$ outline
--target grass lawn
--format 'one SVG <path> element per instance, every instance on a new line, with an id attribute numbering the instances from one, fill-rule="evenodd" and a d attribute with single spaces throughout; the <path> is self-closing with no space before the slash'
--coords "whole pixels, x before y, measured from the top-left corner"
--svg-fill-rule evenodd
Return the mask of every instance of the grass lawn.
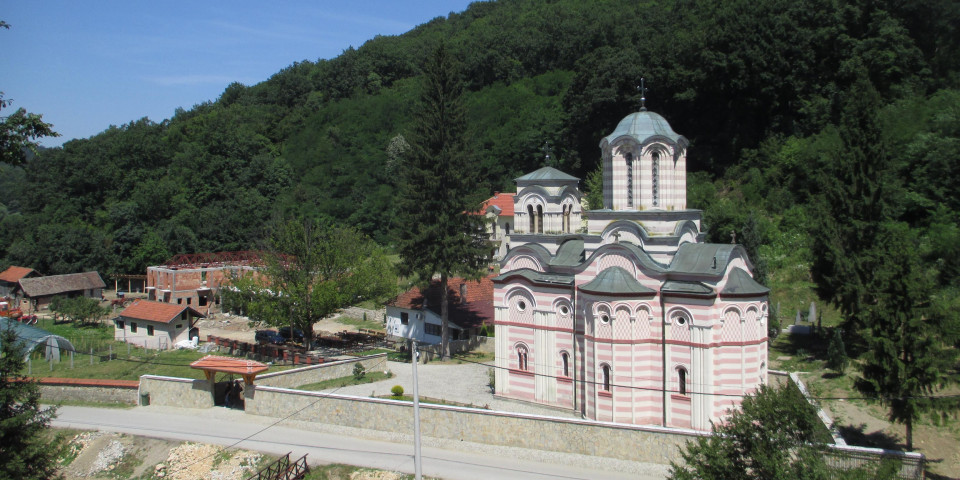
<path id="1" fill-rule="evenodd" d="M 140 376 L 145 374 L 195 379 L 204 379 L 203 371 L 189 367 L 189 364 L 208 354 L 187 349 L 160 351 L 140 348 L 113 339 L 114 330 L 112 326 L 105 323 L 97 325 L 77 325 L 70 323 L 55 323 L 50 319 L 41 319 L 37 326 L 52 333 L 68 338 L 77 350 L 73 355 L 72 363 L 69 352 L 62 352 L 61 361 L 52 365 L 43 358 L 43 348 L 38 348 L 31 353 L 28 376 L 42 377 L 130 380 L 138 380 Z M 293 368 L 289 366 L 271 366 L 270 372 Z"/>
<path id="2" fill-rule="evenodd" d="M 378 331 L 385 331 L 384 323 L 375 319 L 368 318 L 367 320 L 343 316 L 340 316 L 337 320 L 337 322 L 347 325 L 355 326 L 359 328 Z"/>
<path id="3" fill-rule="evenodd" d="M 300 386 L 296 389 L 311 391 L 319 391 L 334 388 L 373 383 L 386 379 L 392 378 L 392 373 L 386 373 L 378 371 L 368 371 L 361 379 L 357 379 L 352 375 L 323 381 Z"/>

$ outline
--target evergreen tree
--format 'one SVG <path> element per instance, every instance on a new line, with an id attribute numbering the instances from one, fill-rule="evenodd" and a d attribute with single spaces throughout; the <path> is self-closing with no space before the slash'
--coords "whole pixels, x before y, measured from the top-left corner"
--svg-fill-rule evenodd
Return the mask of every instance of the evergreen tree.
<path id="1" fill-rule="evenodd" d="M 865 76 L 861 76 L 850 90 L 836 134 L 838 144 L 822 165 L 817 178 L 820 193 L 813 203 L 815 223 L 814 248 L 815 255 L 811 270 L 821 298 L 829 299 L 837 305 L 850 324 L 849 333 L 864 325 L 861 318 L 869 280 L 876 266 L 874 257 L 865 254 L 874 245 L 878 224 L 888 215 L 884 197 L 891 193 L 885 190 L 889 163 L 878 123 L 879 95 Z"/>
<path id="2" fill-rule="evenodd" d="M 841 331 L 839 328 L 834 330 L 827 348 L 827 367 L 842 374 L 845 370 L 849 362 L 842 337 Z"/>
<path id="3" fill-rule="evenodd" d="M 0 460 L 0 479 L 41 479 L 60 478 L 57 469 L 57 459 L 64 446 L 64 439 L 49 432 L 49 423 L 55 415 L 55 408 L 41 409 L 39 405 L 40 393 L 36 383 L 21 375 L 25 365 L 26 345 L 18 338 L 13 328 L 3 328 L 0 332 Z"/>
<path id="4" fill-rule="evenodd" d="M 863 357 L 863 379 L 858 385 L 860 389 L 875 396 L 887 407 L 890 420 L 905 425 L 907 450 L 913 450 L 913 423 L 927 410 L 943 411 L 956 409 L 956 402 L 948 403 L 934 402 L 930 397 L 951 380 L 947 373 L 955 365 L 957 350 L 945 342 L 942 333 L 942 313 L 931 307 L 932 283 L 924 272 L 918 253 L 918 247 L 907 224 L 893 222 L 882 225 L 876 250 L 865 253 L 882 260 L 874 273 L 869 289 L 872 293 L 864 316 L 867 326 L 867 350 Z"/>
<path id="5" fill-rule="evenodd" d="M 445 44 L 440 44 L 425 63 L 419 104 L 415 114 L 414 132 L 409 141 L 411 149 L 401 168 L 401 190 L 398 214 L 398 249 L 401 256 L 401 273 L 416 274 L 421 284 L 429 283 L 435 274 L 439 275 L 441 292 L 442 350 L 444 358 L 449 357 L 449 317 L 448 280 L 453 274 L 478 279 L 489 255 L 484 232 L 483 216 L 470 214 L 478 210 L 484 192 L 477 192 L 480 176 L 467 141 L 467 126 L 462 99 L 462 81 Z"/>

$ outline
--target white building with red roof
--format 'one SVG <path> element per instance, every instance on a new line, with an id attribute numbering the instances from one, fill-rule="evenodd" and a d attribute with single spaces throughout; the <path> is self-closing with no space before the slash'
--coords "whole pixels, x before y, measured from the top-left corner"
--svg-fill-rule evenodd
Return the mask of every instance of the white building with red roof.
<path id="1" fill-rule="evenodd" d="M 205 316 L 190 306 L 143 300 L 138 300 L 120 312 L 118 317 L 114 319 L 115 329 L 115 339 L 146 348 L 163 350 L 173 348 L 179 341 L 186 341 L 199 336 L 199 329 L 195 327 L 196 320 Z"/>
<path id="2" fill-rule="evenodd" d="M 386 304 L 386 325 L 387 335 L 395 339 L 415 340 L 423 344 L 439 344 L 441 340 L 440 287 L 438 280 L 432 282 L 425 292 L 416 286 L 398 296 Z M 448 280 L 449 315 L 451 332 L 451 340 L 467 340 L 473 335 L 477 335 L 483 325 L 493 325 L 493 284 L 492 275 L 476 281 L 471 281 L 455 277 Z"/>
<path id="3" fill-rule="evenodd" d="M 491 258 L 497 261 L 503 258 L 508 251 L 511 231 L 515 228 L 514 213 L 514 193 L 507 193 L 495 192 L 493 196 L 484 202 L 480 212 L 487 218 L 487 231 L 492 250 Z"/>

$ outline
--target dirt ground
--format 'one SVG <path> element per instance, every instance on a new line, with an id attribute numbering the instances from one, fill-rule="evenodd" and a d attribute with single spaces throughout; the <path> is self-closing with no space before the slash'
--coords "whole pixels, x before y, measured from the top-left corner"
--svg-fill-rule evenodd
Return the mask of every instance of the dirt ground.
<path id="1" fill-rule="evenodd" d="M 215 314 L 209 318 L 198 320 L 197 325 L 200 330 L 201 339 L 205 341 L 207 334 L 246 342 L 253 343 L 256 330 L 265 329 L 276 329 L 268 326 L 257 326 L 251 327 L 251 322 L 247 317 L 229 314 Z M 340 316 L 333 316 L 322 320 L 314 325 L 315 338 L 320 335 L 328 336 L 341 331 L 358 331 L 356 326 L 343 324 L 337 321 Z"/>
<path id="2" fill-rule="evenodd" d="M 61 469 L 65 479 L 113 479 L 124 478 L 185 480 L 243 480 L 276 459 L 246 450 L 226 450 L 222 447 L 213 445 L 171 441 L 113 433 L 97 432 L 81 432 L 71 438 L 69 445 L 75 458 Z M 404 478 L 400 473 L 365 469 L 349 475 L 350 480 L 393 480 Z"/>

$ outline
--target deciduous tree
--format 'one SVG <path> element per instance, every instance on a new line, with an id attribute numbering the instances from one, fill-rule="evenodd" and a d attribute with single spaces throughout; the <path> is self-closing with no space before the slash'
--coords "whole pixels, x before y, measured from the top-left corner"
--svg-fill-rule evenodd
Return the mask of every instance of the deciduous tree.
<path id="1" fill-rule="evenodd" d="M 240 305 L 250 318 L 278 326 L 289 326 L 302 330 L 308 347 L 313 341 L 313 324 L 345 307 L 365 299 L 376 298 L 393 293 L 396 289 L 396 278 L 393 267 L 382 248 L 353 228 L 329 225 L 311 220 L 290 221 L 280 225 L 272 235 L 269 252 L 263 254 L 263 265 L 256 273 L 232 279 L 232 288 L 223 289 L 234 305 Z"/>

